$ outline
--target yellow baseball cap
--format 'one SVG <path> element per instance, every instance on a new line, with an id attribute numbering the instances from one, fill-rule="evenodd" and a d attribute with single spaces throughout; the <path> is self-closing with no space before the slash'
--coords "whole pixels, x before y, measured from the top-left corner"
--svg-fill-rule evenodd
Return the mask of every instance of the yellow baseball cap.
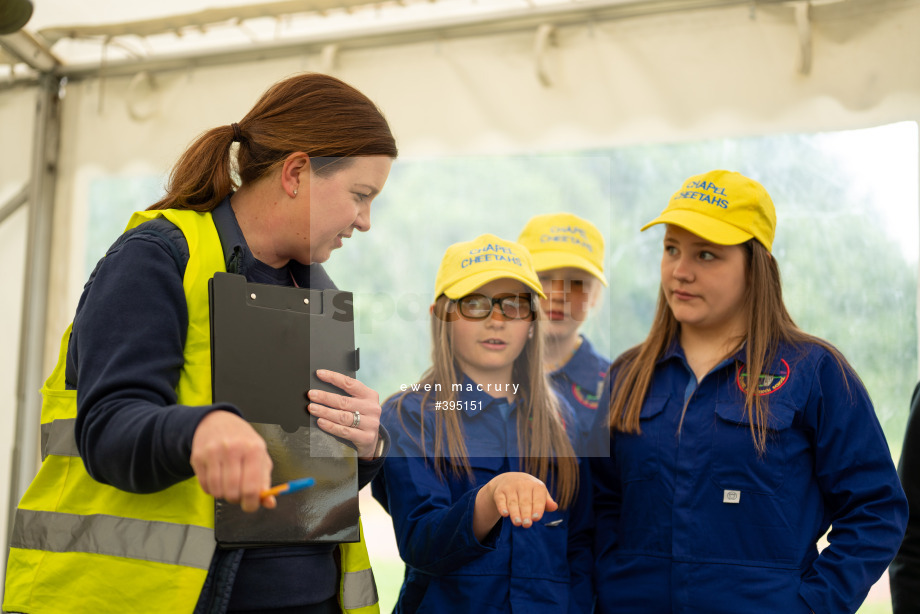
<path id="1" fill-rule="evenodd" d="M 570 213 L 554 213 L 534 216 L 527 222 L 517 241 L 529 250 L 532 255 L 535 271 L 542 271 L 566 267 L 574 267 L 585 271 L 596 277 L 606 286 L 608 283 L 603 273 L 604 251 L 604 239 L 598 228 L 587 220 Z"/>
<path id="2" fill-rule="evenodd" d="M 690 177 L 671 198 L 667 206 L 659 216 L 642 227 L 642 232 L 653 225 L 663 223 L 676 225 L 713 243 L 723 245 L 736 245 L 755 238 L 770 251 L 774 237 L 776 222 L 775 208 L 770 196 L 761 184 L 736 172 L 721 170 L 714 170 L 703 174 Z"/>
<path id="3" fill-rule="evenodd" d="M 437 273 L 435 284 L 435 300 L 442 294 L 452 299 L 458 299 L 469 294 L 478 288 L 496 279 L 507 278 L 518 280 L 533 290 L 542 298 L 546 298 L 532 263 L 530 253 L 520 244 L 504 240 L 492 234 L 484 234 L 471 241 L 456 243 L 447 248 Z"/>

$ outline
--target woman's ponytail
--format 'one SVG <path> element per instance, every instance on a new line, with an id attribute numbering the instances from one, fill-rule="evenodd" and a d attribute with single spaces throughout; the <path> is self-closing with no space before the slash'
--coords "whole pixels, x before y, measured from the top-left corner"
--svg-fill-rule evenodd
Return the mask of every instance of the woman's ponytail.
<path id="1" fill-rule="evenodd" d="M 210 130 L 200 135 L 184 153 L 171 171 L 166 194 L 161 200 L 152 205 L 147 209 L 189 209 L 202 212 L 211 211 L 229 194 L 238 187 L 234 182 L 231 175 L 230 148 L 235 139 L 234 128 L 228 124 Z"/>
<path id="2" fill-rule="evenodd" d="M 189 209 L 203 212 L 211 210 L 240 185 L 253 183 L 267 176 L 282 165 L 286 157 L 295 152 L 304 152 L 310 157 L 312 172 L 330 174 L 342 166 L 329 163 L 335 159 L 362 156 L 384 156 L 395 158 L 398 152 L 388 123 L 374 103 L 353 87 L 331 76 L 307 72 L 278 82 L 267 90 L 240 122 L 214 128 L 200 135 L 182 155 L 171 172 L 166 195 L 148 209 Z M 234 166 L 231 156 L 231 145 L 238 140 L 239 145 Z"/>

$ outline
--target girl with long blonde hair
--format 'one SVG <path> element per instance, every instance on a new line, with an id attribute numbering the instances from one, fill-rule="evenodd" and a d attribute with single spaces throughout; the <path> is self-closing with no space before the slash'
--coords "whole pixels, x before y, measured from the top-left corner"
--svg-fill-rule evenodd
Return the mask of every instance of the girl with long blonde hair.
<path id="1" fill-rule="evenodd" d="M 571 410 L 553 393 L 543 371 L 542 315 L 535 300 L 543 294 L 526 249 L 492 235 L 483 235 L 472 241 L 453 245 L 446 252 L 436 279 L 435 300 L 431 308 L 432 366 L 419 381 L 385 402 L 382 421 L 391 435 L 391 452 L 372 488 L 375 496 L 391 514 L 406 574 L 395 612 L 506 612 L 523 608 L 536 612 L 590 611 L 592 599 L 587 489 L 579 487 L 579 463 L 565 427 L 572 419 Z"/>
<path id="2" fill-rule="evenodd" d="M 760 183 L 733 172 L 713 171 L 687 179 L 661 215 L 643 228 L 665 223 L 658 308 L 647 340 L 623 354 L 613 363 L 593 435 L 591 467 L 597 528 L 596 561 L 599 612 L 744 614 L 854 613 L 898 549 L 907 517 L 906 502 L 884 437 L 865 388 L 843 356 L 828 343 L 797 328 L 783 303 L 778 266 L 771 252 L 776 220 L 772 199 Z M 817 543 L 831 526 L 827 547 L 819 553 Z"/>

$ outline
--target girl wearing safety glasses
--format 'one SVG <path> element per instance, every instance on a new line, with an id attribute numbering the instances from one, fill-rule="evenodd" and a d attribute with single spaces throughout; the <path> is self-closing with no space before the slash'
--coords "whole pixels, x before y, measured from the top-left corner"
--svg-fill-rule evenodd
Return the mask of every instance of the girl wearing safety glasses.
<path id="1" fill-rule="evenodd" d="M 553 393 L 543 371 L 543 321 L 536 300 L 544 297 L 529 254 L 521 245 L 485 234 L 472 241 L 449 246 L 439 268 L 431 314 L 433 344 L 432 365 L 417 384 L 405 386 L 384 405 L 382 421 L 391 434 L 391 452 L 373 486 L 374 495 L 392 516 L 400 554 L 406 564 L 406 574 L 395 612 L 424 612 L 575 612 L 590 611 L 592 602 L 590 532 L 588 489 L 564 426 L 563 412 L 571 417 L 571 409 Z"/>

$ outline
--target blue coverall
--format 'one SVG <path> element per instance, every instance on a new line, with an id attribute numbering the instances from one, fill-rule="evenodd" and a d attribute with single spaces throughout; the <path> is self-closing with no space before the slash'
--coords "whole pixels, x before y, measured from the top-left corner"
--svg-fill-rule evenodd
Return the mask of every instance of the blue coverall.
<path id="1" fill-rule="evenodd" d="M 579 463 L 582 488 L 568 510 L 548 512 L 530 528 L 514 527 L 509 518 L 502 519 L 482 543 L 474 536 L 472 526 L 475 498 L 481 487 L 501 473 L 522 470 L 519 459 L 516 407 L 503 398 L 494 398 L 485 392 L 475 390 L 458 394 L 460 402 L 482 403 L 482 409 L 459 411 L 475 483 L 448 470 L 442 478 L 435 473 L 432 458 L 435 410 L 431 407 L 424 412 L 427 458 L 419 445 L 422 393 L 410 393 L 403 401 L 401 421 L 397 414 L 395 397 L 384 405 L 382 422 L 390 433 L 392 447 L 382 470 L 372 484 L 373 493 L 392 517 L 399 551 L 406 564 L 406 575 L 395 611 L 403 613 L 426 612 L 465 612 L 477 614 L 509 614 L 513 612 L 549 614 L 590 612 L 592 602 L 590 494 L 586 466 Z M 463 387 L 475 383 L 464 377 Z"/>
<path id="2" fill-rule="evenodd" d="M 769 431 L 764 454 L 757 454 L 744 404 L 745 376 L 743 350 L 714 368 L 698 383 L 677 343 L 658 362 L 640 416 L 641 434 L 609 433 L 604 422 L 607 413 L 599 411 L 591 446 L 594 457 L 590 459 L 595 499 L 598 612 L 733 614 L 838 614 L 855 611 L 892 559 L 904 534 L 908 508 L 882 431 L 864 387 L 852 372 L 844 372 L 830 352 L 815 343 L 799 348 L 782 345 L 757 386 L 769 403 Z M 615 365 L 600 404 L 606 408 L 617 373 Z M 819 553 L 816 543 L 832 525 L 826 548 Z M 598 449 L 609 443 L 609 456 Z"/>

